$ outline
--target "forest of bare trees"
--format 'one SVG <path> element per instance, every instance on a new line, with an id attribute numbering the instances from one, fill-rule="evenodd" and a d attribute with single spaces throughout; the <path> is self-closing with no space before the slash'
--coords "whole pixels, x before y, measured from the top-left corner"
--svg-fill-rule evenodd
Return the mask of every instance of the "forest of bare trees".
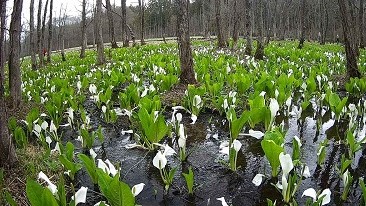
<path id="1" fill-rule="evenodd" d="M 195 36 L 202 35 L 208 37 L 209 35 L 217 36 L 221 46 L 228 46 L 228 39 L 231 38 L 252 36 L 260 41 L 263 36 L 263 44 L 270 40 L 295 39 L 318 41 L 322 43 L 339 41 L 343 39 L 342 22 L 337 0 L 326 1 L 322 0 L 311 0 L 307 1 L 269 0 L 258 1 L 248 0 L 242 1 L 232 0 L 194 0 L 189 6 L 190 35 Z M 142 1 L 135 6 L 127 6 L 124 18 L 123 7 L 112 5 L 109 0 L 102 4 L 101 22 L 104 42 L 111 42 L 114 47 L 118 46 L 116 42 L 121 42 L 126 38 L 131 39 L 131 30 L 136 39 L 162 37 L 176 37 L 176 9 L 172 1 L 166 0 L 156 0 Z M 52 8 L 52 1 L 48 0 L 31 1 L 37 11 L 36 31 L 38 54 L 42 56 L 42 48 L 51 48 L 51 50 L 60 50 L 62 45 L 59 41 L 59 34 L 62 29 L 66 34 L 63 43 L 66 48 L 82 46 L 80 42 L 84 42 L 88 45 L 94 45 L 96 38 L 93 25 L 95 6 L 91 1 L 80 1 L 80 16 L 67 16 L 67 12 L 61 13 L 53 11 L 57 16 L 50 16 Z M 347 8 L 352 14 L 352 26 L 357 30 L 354 36 L 359 40 L 359 46 L 365 45 L 364 20 L 364 11 L 363 0 L 359 0 L 352 3 L 347 3 Z M 28 21 L 23 21 L 22 50 L 22 55 L 29 55 L 33 44 L 31 40 L 35 35 L 33 29 L 34 21 L 31 17 Z M 65 24 L 61 30 L 59 22 L 63 19 Z M 41 58 L 39 64 L 43 65 L 43 58 Z M 249 46 L 251 40 L 247 38 Z M 50 34 L 52 40 L 48 41 Z M 249 47 L 247 52 L 251 52 Z M 51 60 L 47 56 L 47 61 Z"/>

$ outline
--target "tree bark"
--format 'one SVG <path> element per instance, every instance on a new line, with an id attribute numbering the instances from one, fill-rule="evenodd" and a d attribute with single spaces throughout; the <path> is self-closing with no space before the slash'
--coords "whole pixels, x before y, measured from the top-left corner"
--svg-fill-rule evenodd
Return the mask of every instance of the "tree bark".
<path id="1" fill-rule="evenodd" d="M 60 30 L 59 35 L 59 41 L 61 45 L 61 53 L 62 61 L 66 61 L 66 59 L 64 47 L 64 35 L 66 20 L 66 13 L 63 14 L 63 17 L 61 17 L 61 9 L 60 9 L 59 26 Z"/>
<path id="2" fill-rule="evenodd" d="M 15 152 L 15 148 L 13 144 L 8 130 L 7 123 L 8 118 L 7 106 L 5 102 L 5 93 L 4 89 L 5 81 L 4 72 L 5 56 L 4 39 L 5 41 L 6 15 L 6 0 L 0 2 L 0 15 L 1 21 L 0 19 L 1 24 L 0 43 L 0 70 L 1 68 L 0 75 L 0 167 L 10 166 L 14 165 L 17 161 L 17 156 Z M 14 8 L 13 6 L 14 16 L 15 14 L 19 15 L 17 21 L 14 17 L 14 23 L 12 17 L 12 29 L 16 25 L 15 22 L 19 22 L 20 24 L 20 17 L 22 6 L 22 1 L 14 1 Z M 20 38 L 19 33 L 20 35 L 20 28 L 18 28 L 18 38 Z M 14 35 L 13 30 L 11 30 L 11 35 Z M 14 38 L 11 38 L 13 43 Z M 14 60 L 11 61 L 14 63 Z M 19 45 L 20 47 L 20 40 Z"/>
<path id="3" fill-rule="evenodd" d="M 359 28 L 360 30 L 359 29 L 360 35 L 360 48 L 365 48 L 364 33 L 365 35 L 364 20 L 364 0 L 358 0 L 360 1 L 359 4 L 359 26 L 360 24 Z"/>
<path id="4" fill-rule="evenodd" d="M 188 18 L 189 0 L 176 0 L 177 6 L 177 32 L 178 42 L 180 61 L 181 74 L 180 75 L 180 83 L 185 84 L 195 84 L 196 82 L 193 67 L 193 61 L 191 45 L 190 41 L 189 28 L 189 20 Z"/>
<path id="5" fill-rule="evenodd" d="M 86 0 L 83 0 L 82 3 L 82 13 L 81 30 L 82 42 L 80 54 L 80 58 L 85 58 L 85 52 L 87 45 L 86 31 L 87 27 L 86 20 Z"/>
<path id="6" fill-rule="evenodd" d="M 129 45 L 128 36 L 127 25 L 126 21 L 127 23 L 126 6 L 126 0 L 121 0 L 122 19 L 121 31 L 123 44 L 123 47 L 128 47 Z"/>
<path id="7" fill-rule="evenodd" d="M 102 32 L 102 24 L 101 20 L 102 10 L 102 0 L 97 0 L 96 3 L 96 12 L 95 16 L 96 30 L 96 35 L 97 53 L 97 60 L 96 64 L 99 65 L 101 65 L 105 63 L 105 59 L 104 48 Z"/>
<path id="8" fill-rule="evenodd" d="M 35 43 L 34 34 L 34 29 L 35 31 L 34 24 L 34 0 L 31 0 L 30 3 L 30 32 L 29 36 L 30 40 L 31 60 L 31 68 L 34 70 L 38 69 L 37 68 L 37 64 L 36 55 L 37 51 Z"/>
<path id="9" fill-rule="evenodd" d="M 306 27 L 305 22 L 305 8 L 306 4 L 305 0 L 301 0 L 300 16 L 299 20 L 300 18 L 300 35 L 298 49 L 302 49 L 305 41 L 305 31 Z"/>
<path id="10" fill-rule="evenodd" d="M 132 45 L 133 47 L 136 46 L 136 38 L 134 33 L 132 29 L 129 25 L 126 24 L 128 30 L 130 34 L 132 42 Z"/>
<path id="11" fill-rule="evenodd" d="M 44 57 L 46 52 L 50 52 L 49 51 L 45 51 L 44 41 L 45 39 L 45 31 L 46 21 L 47 9 L 49 0 L 46 0 L 45 6 L 44 9 L 43 17 L 42 21 L 41 36 L 41 53 L 40 62 L 40 66 L 43 66 L 44 64 Z"/>
<path id="12" fill-rule="evenodd" d="M 254 58 L 258 60 L 263 60 L 264 53 L 263 36 L 263 4 L 263 0 L 259 0 L 259 7 L 260 15 L 259 13 L 260 24 L 258 28 L 257 45 L 257 46 Z"/>
<path id="13" fill-rule="evenodd" d="M 145 11 L 144 0 L 138 0 L 139 6 L 140 12 L 139 10 L 140 20 L 140 30 L 141 28 L 140 32 L 141 38 L 140 36 L 141 40 L 141 45 L 145 45 L 146 43 L 144 39 L 145 22 L 144 9 Z"/>
<path id="14" fill-rule="evenodd" d="M 14 2 L 13 11 L 11 16 L 10 31 L 10 36 L 9 59 L 8 63 L 9 71 L 9 82 L 10 94 L 12 98 L 14 107 L 17 108 L 21 101 L 21 82 L 20 57 L 20 46 L 21 24 L 21 16 L 23 1 L 21 0 L 15 0 Z"/>
<path id="15" fill-rule="evenodd" d="M 223 31 L 222 24 L 223 24 L 221 16 L 221 0 L 215 0 L 215 7 L 216 25 L 216 30 L 218 42 L 218 46 L 219 48 L 223 48 L 227 47 L 228 43 L 226 42 L 225 41 L 224 33 Z"/>
<path id="16" fill-rule="evenodd" d="M 39 62 L 39 66 L 42 66 L 43 64 L 43 57 L 42 59 L 43 54 L 43 50 L 41 42 L 42 36 L 42 31 L 41 27 L 42 23 L 42 0 L 39 0 L 38 3 L 37 21 L 37 44 L 38 54 Z"/>
<path id="17" fill-rule="evenodd" d="M 118 48 L 118 46 L 116 42 L 115 36 L 115 32 L 113 16 L 110 0 L 106 0 L 106 6 L 108 19 L 109 29 L 109 35 L 112 49 L 113 48 Z"/>
<path id="18" fill-rule="evenodd" d="M 1 26 L 0 35 L 0 80 L 2 84 L 0 86 L 0 94 L 4 94 L 4 86 L 3 82 L 5 81 L 5 71 L 4 73 L 5 67 L 5 61 L 6 63 L 5 54 L 5 39 L 6 21 L 6 1 L 0 1 L 0 18 L 1 18 L 0 22 Z"/>
<path id="19" fill-rule="evenodd" d="M 234 51 L 237 47 L 237 45 L 239 34 L 239 17 L 237 5 L 237 0 L 234 0 L 233 5 L 233 35 L 232 34 L 233 42 L 232 48 Z"/>
<path id="20" fill-rule="evenodd" d="M 358 77 L 362 76 L 358 69 L 356 53 L 354 44 L 352 44 L 350 35 L 353 33 L 350 29 L 351 28 L 349 24 L 348 17 L 349 19 L 346 5 L 345 0 L 338 0 L 338 3 L 340 11 L 342 23 L 344 40 L 344 44 L 346 53 L 347 65 L 346 63 L 348 77 Z"/>
<path id="21" fill-rule="evenodd" d="M 251 14 L 252 10 L 251 5 L 251 0 L 245 0 L 245 4 L 246 22 L 246 43 L 245 54 L 251 56 L 252 50 L 252 25 Z"/>
<path id="22" fill-rule="evenodd" d="M 50 9 L 48 30 L 49 34 L 48 37 L 48 41 L 47 58 L 47 62 L 50 63 L 51 61 L 52 42 L 52 21 L 53 5 L 53 0 L 50 0 Z"/>

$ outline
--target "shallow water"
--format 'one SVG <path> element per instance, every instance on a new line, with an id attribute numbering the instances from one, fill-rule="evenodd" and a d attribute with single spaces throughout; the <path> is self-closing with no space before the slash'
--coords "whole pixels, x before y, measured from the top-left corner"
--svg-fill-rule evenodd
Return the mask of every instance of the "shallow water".
<path id="1" fill-rule="evenodd" d="M 225 197 L 226 201 L 235 205 L 267 205 L 266 199 L 276 200 L 281 205 L 281 194 L 271 183 L 275 184 L 278 180 L 272 179 L 267 179 L 257 188 L 251 181 L 258 172 L 270 176 L 271 171 L 270 166 L 263 153 L 259 140 L 249 136 L 241 137 L 240 140 L 243 145 L 238 155 L 238 164 L 239 168 L 237 172 L 232 172 L 223 164 L 225 157 L 218 152 L 221 141 L 228 139 L 228 126 L 225 118 L 215 113 L 204 113 L 200 115 L 196 124 L 190 125 L 190 116 L 186 114 L 183 119 L 187 134 L 187 150 L 189 154 L 187 162 L 181 163 L 177 157 L 168 157 L 168 166 L 178 168 L 171 188 L 168 194 L 164 195 L 163 189 L 164 185 L 160 178 L 159 171 L 151 164 L 155 153 L 139 149 L 125 149 L 126 144 L 135 143 L 131 135 L 121 135 L 121 130 L 129 129 L 125 118 L 119 119 L 116 125 L 105 124 L 91 104 L 88 109 L 95 115 L 91 120 L 94 130 L 101 124 L 105 140 L 103 144 L 96 142 L 94 149 L 98 154 L 98 158 L 109 159 L 112 163 L 121 165 L 121 180 L 132 186 L 139 183 L 145 183 L 144 190 L 136 197 L 136 202 L 141 205 L 206 205 L 213 206 L 222 204 L 216 198 Z M 310 187 L 320 190 L 330 188 L 332 192 L 332 202 L 328 205 L 359 205 L 361 196 L 358 184 L 358 178 L 366 175 L 366 167 L 365 148 L 357 154 L 352 166 L 355 182 L 346 202 L 339 202 L 343 186 L 336 170 L 340 162 L 340 155 L 346 152 L 344 146 L 338 143 L 338 134 L 342 134 L 348 126 L 347 122 L 336 123 L 324 132 L 321 126 L 316 125 L 328 121 L 331 115 L 326 113 L 319 122 L 313 119 L 314 114 L 304 113 L 300 120 L 282 115 L 276 118 L 278 123 L 284 120 L 284 128 L 286 128 L 285 145 L 286 152 L 291 154 L 292 140 L 295 135 L 299 136 L 302 141 L 302 161 L 308 165 L 312 177 L 303 180 L 296 194 L 296 199 L 299 205 L 305 205 L 306 198 L 300 198 L 304 190 Z M 103 199 L 97 188 L 92 185 L 86 172 L 81 170 L 76 177 L 79 184 L 85 186 L 94 191 L 88 193 L 88 205 L 92 205 Z M 196 188 L 194 197 L 188 196 L 185 187 L 185 181 L 180 172 L 186 172 L 191 165 L 194 171 Z M 317 151 L 319 143 L 326 138 L 330 139 L 325 164 L 321 167 L 317 166 Z M 178 147 L 171 138 L 165 141 L 178 152 Z M 66 132 L 63 136 L 75 138 L 76 133 Z M 167 112 L 166 117 L 172 115 Z"/>

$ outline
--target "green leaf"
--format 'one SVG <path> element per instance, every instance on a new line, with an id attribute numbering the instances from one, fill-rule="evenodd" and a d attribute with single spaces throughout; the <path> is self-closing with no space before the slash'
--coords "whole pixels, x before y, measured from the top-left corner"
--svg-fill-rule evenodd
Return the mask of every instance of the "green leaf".
<path id="1" fill-rule="evenodd" d="M 102 193 L 107 199 L 111 206 L 134 206 L 135 202 L 135 199 L 130 188 L 126 183 L 119 181 L 119 177 L 118 175 L 113 178 L 112 178 L 100 169 L 97 170 L 98 178 L 98 182 L 100 189 Z"/>
<path id="2" fill-rule="evenodd" d="M 192 167 L 189 167 L 189 169 L 188 173 L 182 173 L 183 177 L 184 176 L 187 186 L 189 194 L 193 194 L 194 178 L 194 174 L 192 170 Z"/>
<path id="3" fill-rule="evenodd" d="M 32 180 L 27 180 L 26 188 L 27 196 L 32 206 L 59 206 L 55 198 L 52 194 L 50 190 L 48 188 L 44 188 L 38 183 Z"/>
<path id="4" fill-rule="evenodd" d="M 279 158 L 279 154 L 284 151 L 283 147 L 280 147 L 282 146 L 276 144 L 273 140 L 262 140 L 261 145 L 264 152 L 272 168 L 272 175 L 273 177 L 277 176 L 278 172 L 278 168 L 280 164 Z"/>
<path id="5" fill-rule="evenodd" d="M 78 156 L 79 158 L 83 163 L 93 183 L 96 184 L 98 183 L 98 180 L 97 167 L 95 163 L 94 159 L 91 158 L 83 154 L 79 154 Z"/>

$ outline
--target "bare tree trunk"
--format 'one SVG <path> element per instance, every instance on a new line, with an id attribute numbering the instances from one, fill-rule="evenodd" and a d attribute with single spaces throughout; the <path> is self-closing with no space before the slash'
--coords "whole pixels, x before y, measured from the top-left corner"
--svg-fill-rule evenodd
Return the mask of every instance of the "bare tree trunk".
<path id="1" fill-rule="evenodd" d="M 5 61 L 6 63 L 5 54 L 5 39 L 6 21 L 6 1 L 0 1 L 0 16 L 1 20 L 0 22 L 1 26 L 0 35 L 0 80 L 2 83 L 5 82 L 5 71 L 4 73 L 5 67 Z M 1 84 L 0 87 L 0 94 L 4 94 L 4 84 Z"/>
<path id="2" fill-rule="evenodd" d="M 136 46 L 136 40 L 135 35 L 131 27 L 130 26 L 126 24 L 127 27 L 131 37 L 132 42 L 132 46 Z"/>
<path id="3" fill-rule="evenodd" d="M 189 28 L 188 10 L 189 8 L 189 0 L 176 0 L 177 6 L 177 33 L 179 50 L 181 74 L 180 75 L 180 83 L 185 84 L 195 84 L 196 82 L 193 67 L 193 61 L 191 45 L 190 41 Z"/>
<path id="4" fill-rule="evenodd" d="M 11 17 L 10 30 L 10 36 L 9 59 L 8 63 L 9 71 L 9 82 L 10 94 L 12 98 L 14 107 L 16 108 L 20 105 L 21 99 L 21 82 L 20 59 L 20 46 L 21 24 L 21 16 L 23 1 L 21 0 L 14 0 L 13 12 Z"/>
<path id="5" fill-rule="evenodd" d="M 7 106 L 5 102 L 5 93 L 4 89 L 5 83 L 4 69 L 5 63 L 5 42 L 6 16 L 6 0 L 0 2 L 0 16 L 1 20 L 0 47 L 0 167 L 11 166 L 15 164 L 17 160 L 17 156 L 15 152 L 15 148 L 10 137 L 7 125 L 8 125 L 8 117 Z M 13 76 L 15 71 L 11 69 L 16 65 L 17 61 L 19 66 L 20 29 L 20 18 L 22 7 L 22 1 L 14 1 L 10 32 L 10 43 L 13 44 L 18 37 L 18 51 L 11 48 L 12 56 L 9 57 L 17 56 L 14 52 L 18 52 L 18 59 L 13 59 L 8 63 L 13 67 L 9 67 L 9 71 Z M 19 77 L 20 81 L 20 69 L 18 65 Z M 17 26 L 19 26 L 19 28 L 13 28 Z M 12 77 L 12 84 L 14 80 Z M 14 31 L 17 32 L 19 33 L 14 33 Z M 14 36 L 17 35 L 17 37 Z"/>
<path id="6" fill-rule="evenodd" d="M 64 48 L 64 35 L 66 20 L 67 16 L 66 15 L 66 9 L 63 15 L 63 17 L 61 17 L 62 13 L 60 8 L 59 26 L 60 30 L 59 35 L 59 39 L 61 46 L 61 53 L 62 61 L 66 61 L 66 58 Z M 85 50 L 84 53 L 85 55 Z"/>
<path id="7" fill-rule="evenodd" d="M 361 75 L 358 69 L 357 63 L 357 59 L 356 55 L 355 46 L 351 41 L 352 40 L 350 36 L 353 32 L 349 30 L 351 28 L 348 21 L 348 14 L 346 5 L 345 0 L 338 0 L 338 3 L 341 15 L 343 31 L 344 41 L 346 54 L 347 64 L 347 73 L 348 77 L 360 77 Z"/>
<path id="8" fill-rule="evenodd" d="M 277 29 L 278 25 L 277 27 L 278 11 L 278 0 L 275 0 L 274 5 L 273 20 L 273 38 L 276 39 L 277 39 Z"/>
<path id="9" fill-rule="evenodd" d="M 215 6 L 216 24 L 216 30 L 218 42 L 218 47 L 221 48 L 227 47 L 228 42 L 225 42 L 224 31 L 223 33 L 222 23 L 221 12 L 221 0 L 215 0 Z"/>
<path id="10" fill-rule="evenodd" d="M 238 38 L 239 34 L 239 17 L 237 5 L 237 0 L 234 0 L 233 5 L 233 35 L 232 34 L 233 42 L 232 48 L 234 51 L 237 47 Z"/>
<path id="11" fill-rule="evenodd" d="M 102 28 L 101 16 L 102 14 L 102 0 L 97 0 L 96 3 L 96 12 L 95 17 L 96 29 L 95 33 L 96 33 L 97 54 L 97 60 L 96 64 L 99 65 L 101 65 L 105 63 L 104 44 L 103 45 Z"/>
<path id="12" fill-rule="evenodd" d="M 264 53 L 263 36 L 263 4 L 263 0 L 259 0 L 259 7 L 260 15 L 259 13 L 260 24 L 258 28 L 257 46 L 254 58 L 258 60 L 263 60 Z"/>
<path id="13" fill-rule="evenodd" d="M 251 5 L 251 0 L 245 0 L 245 4 L 246 22 L 246 43 L 245 54 L 250 56 L 252 52 L 252 23 L 251 14 L 252 10 Z"/>
<path id="14" fill-rule="evenodd" d="M 271 33 L 271 20 L 270 5 L 270 1 L 266 1 L 265 6 L 264 4 L 265 8 L 265 23 L 266 21 L 265 25 L 266 35 L 265 45 L 268 45 L 270 41 Z"/>
<path id="15" fill-rule="evenodd" d="M 300 37 L 299 42 L 298 49 L 302 49 L 305 41 L 305 31 L 306 27 L 305 22 L 305 11 L 306 7 L 305 9 L 306 4 L 305 0 L 301 0 L 300 16 L 299 20 L 300 18 L 300 29 L 301 29 L 300 33 Z"/>
<path id="16" fill-rule="evenodd" d="M 326 38 L 325 34 L 326 36 L 325 15 L 325 9 L 326 11 L 325 4 L 325 0 L 320 0 L 320 44 L 324 45 L 325 43 Z"/>
<path id="17" fill-rule="evenodd" d="M 50 0 L 50 9 L 48 31 L 49 31 L 48 40 L 47 62 L 49 63 L 51 62 L 51 58 L 52 42 L 52 21 L 53 5 L 53 0 Z"/>
<path id="18" fill-rule="evenodd" d="M 1 21 L 0 19 L 1 24 L 0 43 L 0 167 L 8 166 L 12 166 L 17 161 L 17 157 L 15 151 L 15 149 L 8 131 L 7 125 L 8 125 L 7 119 L 8 114 L 7 110 L 7 106 L 5 103 L 5 96 L 4 98 L 5 93 L 4 89 L 5 83 L 4 69 L 5 63 L 5 41 L 6 19 L 6 0 L 0 2 L 0 15 Z M 14 8 L 19 8 L 15 10 L 13 10 L 15 15 L 17 10 L 22 6 L 22 2 L 14 2 Z M 21 12 L 17 12 L 20 15 Z M 14 25 L 13 21 L 12 23 L 13 27 Z M 11 62 L 14 63 L 14 60 Z M 13 31 L 11 34 L 13 35 Z M 19 63 L 19 58 L 18 61 Z"/>
<path id="19" fill-rule="evenodd" d="M 210 34 L 209 33 L 209 28 L 210 16 L 210 12 L 207 8 L 208 6 L 207 1 L 210 1 L 208 0 L 203 0 L 202 3 L 202 10 L 203 32 L 203 37 L 206 39 L 208 39 Z"/>
<path id="20" fill-rule="evenodd" d="M 359 25 L 360 32 L 359 30 L 360 36 L 360 48 L 365 48 L 364 33 L 365 35 L 364 20 L 364 0 L 358 0 L 360 1 L 359 4 L 359 24 L 360 26 Z"/>
<path id="21" fill-rule="evenodd" d="M 80 58 L 84 58 L 85 56 L 85 52 L 87 45 L 86 31 L 87 27 L 86 18 L 86 0 L 83 0 L 82 3 L 82 15 L 81 28 L 82 42 L 80 54 Z"/>
<path id="22" fill-rule="evenodd" d="M 145 21 L 144 23 L 145 19 L 144 15 L 145 9 L 144 0 L 138 0 L 139 6 L 140 23 L 140 30 L 141 28 L 140 32 L 141 38 L 140 36 L 141 40 L 141 45 L 145 45 L 146 43 L 144 39 Z"/>
<path id="23" fill-rule="evenodd" d="M 46 51 L 44 44 L 45 38 L 45 31 L 46 21 L 47 9 L 49 0 L 46 0 L 45 6 L 44 9 L 43 17 L 42 21 L 41 36 L 41 50 L 40 65 L 43 66 L 44 64 L 44 57 L 46 52 L 48 52 L 50 51 Z"/>
<path id="24" fill-rule="evenodd" d="M 37 51 L 35 43 L 34 34 L 34 0 L 31 0 L 30 3 L 30 32 L 29 36 L 30 40 L 31 63 L 31 67 L 34 71 L 35 70 L 37 69 L 37 65 L 36 54 Z"/>
<path id="25" fill-rule="evenodd" d="M 118 46 L 116 42 L 115 35 L 114 23 L 112 10 L 110 0 L 106 0 L 106 6 L 108 19 L 109 29 L 109 35 L 112 49 L 113 48 L 118 48 Z"/>
<path id="26" fill-rule="evenodd" d="M 38 52 L 39 64 L 40 68 L 43 64 L 43 57 L 42 59 L 43 53 L 43 49 L 41 44 L 42 32 L 41 26 L 42 24 L 42 0 L 39 0 L 38 3 L 37 21 L 37 46 Z"/>
<path id="27" fill-rule="evenodd" d="M 129 45 L 128 36 L 127 25 L 126 20 L 127 22 L 126 7 L 126 0 L 121 0 L 122 19 L 122 24 L 121 29 L 122 27 L 121 31 L 122 35 L 123 47 L 128 47 Z"/>

